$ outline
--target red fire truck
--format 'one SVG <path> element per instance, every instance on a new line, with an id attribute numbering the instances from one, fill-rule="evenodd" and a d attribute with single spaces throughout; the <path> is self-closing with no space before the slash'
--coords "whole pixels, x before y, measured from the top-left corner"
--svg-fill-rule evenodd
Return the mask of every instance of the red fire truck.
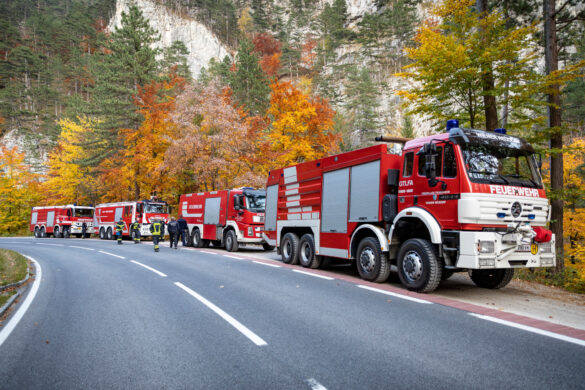
<path id="1" fill-rule="evenodd" d="M 224 246 L 229 251 L 237 251 L 239 247 L 249 244 L 263 245 L 265 250 L 271 250 L 275 248 L 267 243 L 262 239 L 266 194 L 264 190 L 255 190 L 251 188 L 236 189 L 196 193 L 181 195 L 179 205 L 179 215 L 187 221 L 190 237 L 190 243 L 196 247 L 206 247 L 211 243 L 215 246 Z"/>
<path id="2" fill-rule="evenodd" d="M 355 263 L 360 276 L 367 281 L 384 282 L 393 266 L 402 282 L 410 291 L 432 292 L 441 281 L 460 271 L 468 271 L 475 285 L 487 288 L 500 288 L 506 285 L 517 268 L 551 267 L 555 265 L 555 237 L 545 227 L 550 218 L 550 210 L 533 148 L 522 139 L 506 135 L 504 128 L 493 132 L 459 128 L 457 120 L 450 120 L 445 133 L 406 141 L 401 154 L 391 154 L 385 143 L 281 169 L 271 171 L 267 180 L 265 238 L 268 243 L 276 246 L 283 262 L 317 269 L 325 257 L 350 260 Z M 397 141 L 388 137 L 378 137 L 379 141 Z"/>
<path id="3" fill-rule="evenodd" d="M 99 233 L 100 239 L 112 240 L 115 235 L 115 224 L 122 218 L 124 222 L 123 236 L 131 236 L 130 226 L 135 220 L 141 224 L 140 233 L 142 237 L 151 236 L 150 229 L 151 222 L 155 220 L 169 221 L 170 210 L 167 202 L 156 200 L 143 200 L 139 201 L 133 201 L 110 203 L 100 204 L 96 206 L 95 210 L 96 228 Z"/>
<path id="4" fill-rule="evenodd" d="M 67 238 L 74 233 L 77 237 L 81 237 L 83 223 L 86 223 L 87 228 L 86 233 L 88 235 L 94 233 L 93 222 L 94 208 L 86 206 L 78 206 L 74 204 L 73 205 L 57 206 L 33 207 L 31 214 L 30 231 L 38 238 L 52 235 L 57 238 L 63 237 Z"/>

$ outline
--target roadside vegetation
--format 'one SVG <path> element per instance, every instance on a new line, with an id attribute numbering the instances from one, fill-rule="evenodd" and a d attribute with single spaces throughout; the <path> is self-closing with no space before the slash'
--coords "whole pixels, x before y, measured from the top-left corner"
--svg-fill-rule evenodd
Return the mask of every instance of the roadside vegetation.
<path id="1" fill-rule="evenodd" d="M 27 261 L 25 257 L 13 251 L 5 249 L 0 249 L 0 286 L 4 286 L 10 284 L 15 283 L 25 278 L 27 270 Z"/>

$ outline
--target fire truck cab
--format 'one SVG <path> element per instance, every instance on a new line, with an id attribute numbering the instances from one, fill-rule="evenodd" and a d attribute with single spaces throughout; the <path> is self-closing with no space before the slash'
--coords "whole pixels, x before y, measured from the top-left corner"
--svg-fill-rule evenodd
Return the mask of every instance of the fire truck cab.
<path id="1" fill-rule="evenodd" d="M 87 206 L 78 206 L 74 204 L 62 206 L 55 206 L 33 207 L 31 214 L 30 229 L 37 238 L 51 236 L 58 238 L 67 238 L 74 233 L 77 237 L 81 237 L 82 231 L 82 226 L 85 222 L 87 228 L 86 233 L 88 236 L 94 232 L 93 221 L 94 208 Z"/>
<path id="2" fill-rule="evenodd" d="M 551 267 L 555 265 L 555 237 L 545 227 L 550 218 L 550 210 L 533 148 L 524 140 L 501 133 L 459 128 L 458 123 L 450 121 L 448 132 L 405 142 L 401 155 L 390 154 L 386 144 L 378 145 L 270 172 L 267 183 L 267 200 L 265 230 L 266 241 L 276 246 L 284 262 L 317 268 L 325 257 L 347 259 L 354 261 L 361 278 L 379 283 L 388 279 L 390 270 L 394 266 L 402 283 L 411 291 L 432 292 L 441 281 L 459 271 L 468 271 L 476 286 L 499 289 L 509 283 L 516 268 Z"/>

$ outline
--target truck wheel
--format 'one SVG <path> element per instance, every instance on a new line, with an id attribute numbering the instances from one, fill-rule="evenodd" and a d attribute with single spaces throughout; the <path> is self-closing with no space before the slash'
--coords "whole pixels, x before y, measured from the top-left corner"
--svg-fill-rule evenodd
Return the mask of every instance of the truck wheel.
<path id="1" fill-rule="evenodd" d="M 499 289 L 505 287 L 511 280 L 514 274 L 514 269 L 491 269 L 489 270 L 469 270 L 469 275 L 473 282 L 479 287 L 490 289 Z"/>
<path id="2" fill-rule="evenodd" d="M 432 244 L 427 240 L 415 238 L 407 240 L 401 247 L 398 254 L 398 261 L 397 266 L 400 279 L 403 285 L 412 291 L 423 292 L 431 292 L 435 290 L 441 281 L 442 268 L 434 248 Z"/>
<path id="3" fill-rule="evenodd" d="M 225 240 L 225 247 L 227 251 L 232 252 L 237 252 L 238 250 L 238 244 L 236 235 L 234 230 L 230 230 L 226 233 Z"/>
<path id="4" fill-rule="evenodd" d="M 380 283 L 385 282 L 388 278 L 390 270 L 390 266 L 388 262 L 388 258 L 387 254 L 382 252 L 380 245 L 377 239 L 370 237 L 365 237 L 359 244 L 357 249 L 356 262 L 358 272 L 361 278 L 365 280 Z"/>
<path id="5" fill-rule="evenodd" d="M 201 240 L 201 237 L 199 229 L 195 228 L 192 232 L 191 239 L 193 246 L 197 248 L 201 248 L 205 246 L 204 245 L 202 238 Z"/>
<path id="6" fill-rule="evenodd" d="M 40 231 L 38 227 L 35 227 L 34 232 L 34 237 L 36 238 L 40 238 Z"/>
<path id="7" fill-rule="evenodd" d="M 106 238 L 107 240 L 111 240 L 113 239 L 113 235 L 112 230 L 111 228 L 107 228 L 106 234 Z"/>
<path id="8" fill-rule="evenodd" d="M 285 234 L 281 241 L 282 261 L 287 264 L 290 264 L 294 265 L 298 264 L 299 238 L 295 233 L 290 232 Z"/>
<path id="9" fill-rule="evenodd" d="M 54 229 L 53 236 L 56 238 L 61 238 L 61 234 L 59 230 L 59 227 L 55 227 Z"/>
<path id="10" fill-rule="evenodd" d="M 315 259 L 315 252 L 314 239 L 311 234 L 305 234 L 300 238 L 299 249 L 299 263 L 304 267 L 309 267 L 313 268 L 312 265 Z"/>
<path id="11" fill-rule="evenodd" d="M 263 243 L 262 245 L 264 250 L 267 251 L 273 251 L 275 247 L 271 245 L 270 245 L 267 243 Z"/>
<path id="12" fill-rule="evenodd" d="M 44 227 L 41 227 L 40 232 L 40 237 L 42 238 L 46 238 L 47 236 L 47 235 L 46 231 Z"/>
<path id="13" fill-rule="evenodd" d="M 99 237 L 102 241 L 103 240 L 107 237 L 105 237 L 105 232 L 103 228 L 100 228 L 99 231 Z"/>
<path id="14" fill-rule="evenodd" d="M 70 232 L 68 228 L 64 228 L 63 233 L 63 237 L 65 238 L 69 238 L 70 236 Z"/>

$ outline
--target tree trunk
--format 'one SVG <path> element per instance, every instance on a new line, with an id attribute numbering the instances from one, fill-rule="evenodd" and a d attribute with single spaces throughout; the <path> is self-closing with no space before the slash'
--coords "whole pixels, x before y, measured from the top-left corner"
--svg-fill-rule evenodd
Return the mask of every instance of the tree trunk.
<path id="1" fill-rule="evenodd" d="M 498 114 L 497 110 L 496 99 L 493 94 L 495 90 L 493 73 L 491 64 L 485 64 L 482 68 L 482 83 L 484 106 L 486 122 L 486 131 L 492 131 L 498 127 Z M 487 0 L 476 0 L 476 5 L 479 19 L 482 19 L 487 11 Z"/>
<path id="2" fill-rule="evenodd" d="M 562 155 L 563 141 L 561 127 L 561 115 L 560 86 L 557 84 L 551 86 L 552 93 L 547 95 L 548 105 L 549 126 L 552 130 L 550 138 L 550 148 L 554 151 L 551 155 L 551 168 L 550 173 L 553 198 L 551 202 L 552 211 L 551 214 L 551 229 L 556 237 L 557 272 L 564 272 L 564 250 L 563 245 L 564 241 L 563 230 L 563 204 L 562 191 L 564 186 L 563 179 L 563 153 Z M 556 7 L 555 0 L 544 0 L 544 28 L 545 50 L 545 59 L 546 73 L 549 74 L 558 70 L 558 56 L 556 30 Z"/>

